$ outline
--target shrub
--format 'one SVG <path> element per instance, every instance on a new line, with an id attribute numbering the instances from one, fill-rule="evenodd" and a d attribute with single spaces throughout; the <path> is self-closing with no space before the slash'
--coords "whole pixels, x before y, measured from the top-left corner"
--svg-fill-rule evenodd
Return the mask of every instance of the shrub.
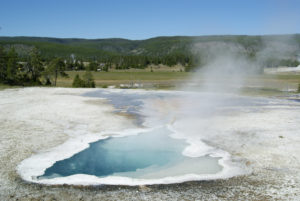
<path id="1" fill-rule="evenodd" d="M 95 88 L 95 84 L 94 80 L 90 71 L 86 71 L 86 72 L 83 77 L 85 78 L 81 79 L 78 74 L 77 73 L 73 81 L 72 86 L 72 87 L 77 88 Z"/>
<path id="2" fill-rule="evenodd" d="M 76 88 L 80 88 L 85 87 L 84 85 L 84 81 L 80 78 L 78 74 L 77 73 L 73 81 L 72 86 L 72 87 Z"/>

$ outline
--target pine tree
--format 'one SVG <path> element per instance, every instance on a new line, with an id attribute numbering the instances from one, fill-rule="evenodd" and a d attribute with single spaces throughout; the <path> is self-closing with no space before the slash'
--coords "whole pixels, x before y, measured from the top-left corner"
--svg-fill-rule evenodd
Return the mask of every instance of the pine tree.
<path id="1" fill-rule="evenodd" d="M 91 72 L 90 71 L 86 71 L 86 72 L 83 76 L 84 83 L 84 87 L 91 88 L 95 88 L 95 83 Z"/>
<path id="2" fill-rule="evenodd" d="M 84 86 L 84 81 L 80 78 L 78 74 L 77 73 L 73 81 L 72 86 L 72 87 L 77 88 L 85 87 Z"/>
<path id="3" fill-rule="evenodd" d="M 64 61 L 60 58 L 56 58 L 52 60 L 46 71 L 46 74 L 51 75 L 47 77 L 55 76 L 54 77 L 54 86 L 56 86 L 57 79 L 58 75 L 65 77 L 69 76 L 65 73 L 65 69 L 66 67 Z"/>
<path id="4" fill-rule="evenodd" d="M 14 84 L 16 81 L 16 77 L 17 61 L 17 55 L 14 49 L 15 48 L 11 48 L 7 55 L 8 59 L 7 58 L 6 78 L 9 84 Z"/>
<path id="5" fill-rule="evenodd" d="M 31 51 L 30 56 L 28 63 L 28 70 L 31 75 L 31 78 L 34 83 L 40 82 L 39 79 L 40 75 L 41 77 L 42 72 L 44 69 L 42 64 L 42 60 L 39 51 L 35 48 Z"/>
<path id="6" fill-rule="evenodd" d="M 6 64 L 7 66 L 7 57 L 6 52 L 5 52 L 3 47 L 1 45 L 0 47 L 0 82 L 4 83 L 6 81 L 7 69 Z"/>
<path id="7" fill-rule="evenodd" d="M 89 67 L 88 65 L 88 70 L 93 71 L 97 71 L 98 65 L 96 62 L 90 62 Z"/>
<path id="8" fill-rule="evenodd" d="M 83 75 L 83 79 L 80 78 L 78 74 L 77 73 L 73 81 L 72 86 L 72 87 L 77 88 L 95 88 L 95 84 L 94 80 L 90 71 L 85 71 L 87 72 Z"/>

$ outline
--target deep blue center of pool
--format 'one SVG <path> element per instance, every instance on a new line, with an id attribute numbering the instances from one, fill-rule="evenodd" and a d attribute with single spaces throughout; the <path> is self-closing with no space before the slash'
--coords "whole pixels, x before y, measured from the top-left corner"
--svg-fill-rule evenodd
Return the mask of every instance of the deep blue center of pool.
<path id="1" fill-rule="evenodd" d="M 111 175 L 115 173 L 128 172 L 136 171 L 138 169 L 142 169 L 151 166 L 162 166 L 182 160 L 184 157 L 181 152 L 187 145 L 184 141 L 171 138 L 167 136 L 168 130 L 166 129 L 155 129 L 157 130 L 141 134 L 124 137 L 113 137 L 95 142 L 90 144 L 90 147 L 78 153 L 67 159 L 61 161 L 57 161 L 54 165 L 47 169 L 44 174 L 39 178 L 48 178 L 66 176 L 77 174 L 85 174 L 94 175 L 100 177 Z"/>

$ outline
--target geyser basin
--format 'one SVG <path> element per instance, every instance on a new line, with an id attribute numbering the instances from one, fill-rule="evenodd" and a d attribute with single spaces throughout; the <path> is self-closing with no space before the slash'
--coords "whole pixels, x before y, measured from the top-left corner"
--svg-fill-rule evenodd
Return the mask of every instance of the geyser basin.
<path id="1" fill-rule="evenodd" d="M 99 177 L 110 176 L 119 176 L 144 179 L 156 179 L 193 173 L 196 174 L 215 174 L 223 168 L 218 163 L 218 158 L 214 158 L 206 156 L 193 158 L 182 155 L 183 149 L 189 145 L 182 140 L 174 139 L 167 135 L 172 133 L 166 128 L 162 127 L 154 130 L 136 135 L 123 137 L 113 137 L 95 142 L 90 144 L 90 147 L 76 154 L 70 158 L 61 161 L 57 161 L 52 167 L 46 169 L 45 174 L 39 177 L 39 179 L 62 177 L 78 174 L 94 175 Z"/>
<path id="2" fill-rule="evenodd" d="M 222 104 L 207 105 L 202 103 L 210 103 L 218 97 L 207 94 L 196 93 L 188 94 L 191 99 L 186 100 L 187 92 L 168 92 L 133 90 L 113 90 L 107 89 L 91 91 L 83 95 L 82 99 L 86 100 L 81 103 L 83 108 L 92 104 L 95 112 L 91 117 L 88 112 L 85 118 L 74 125 L 72 118 L 66 119 L 65 132 L 71 137 L 65 143 L 46 151 L 37 154 L 21 162 L 17 170 L 24 180 L 37 183 L 50 184 L 95 185 L 105 184 L 114 185 L 131 185 L 164 184 L 176 183 L 188 181 L 227 178 L 245 173 L 239 162 L 232 162 L 229 153 L 206 144 L 202 140 L 219 132 L 208 129 L 217 128 L 213 123 L 219 118 L 224 119 L 228 113 L 234 111 L 238 113 L 237 103 L 241 105 L 250 105 L 240 97 L 232 98 L 227 98 L 222 95 Z M 102 122 L 96 118 L 104 119 L 108 113 L 113 116 L 115 120 L 110 122 L 109 127 L 113 130 L 97 129 Z M 97 112 L 97 107 L 105 107 L 112 108 L 103 112 Z M 126 118 L 126 124 L 118 123 L 120 117 Z M 178 108 L 180 102 L 189 103 Z M 135 122 L 127 129 L 129 122 Z M 105 103 L 99 99 L 105 99 Z M 73 116 L 77 114 L 75 109 Z M 255 105 L 260 103 L 249 103 Z"/>

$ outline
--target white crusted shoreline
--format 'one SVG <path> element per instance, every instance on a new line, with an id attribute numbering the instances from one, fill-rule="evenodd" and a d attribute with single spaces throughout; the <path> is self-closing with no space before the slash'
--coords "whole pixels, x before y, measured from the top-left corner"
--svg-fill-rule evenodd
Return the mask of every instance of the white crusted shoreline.
<path id="1" fill-rule="evenodd" d="M 87 148 L 91 142 L 94 142 L 101 139 L 104 139 L 108 136 L 112 135 L 115 137 L 120 137 L 130 135 L 136 135 L 142 132 L 145 132 L 152 128 L 146 129 L 136 128 L 124 130 L 121 124 L 120 128 L 118 128 L 120 122 L 114 122 L 112 118 L 110 121 L 116 125 L 114 130 L 109 130 L 107 129 L 93 133 L 90 133 L 86 131 L 71 130 L 70 128 L 65 128 L 70 137 L 67 141 L 60 145 L 44 152 L 36 154 L 24 160 L 18 165 L 17 170 L 23 179 L 30 182 L 45 184 L 58 184 L 81 185 L 99 185 L 103 184 L 116 185 L 127 185 L 131 186 L 138 185 L 165 184 L 177 183 L 189 181 L 202 180 L 210 180 L 224 178 L 228 178 L 247 173 L 247 171 L 236 165 L 230 163 L 231 159 L 229 154 L 224 151 L 218 150 L 206 145 L 200 140 L 191 139 L 186 142 L 190 145 L 183 151 L 183 155 L 190 157 L 198 157 L 206 155 L 210 155 L 213 157 L 219 157 L 218 163 L 222 166 L 222 170 L 216 174 L 188 174 L 162 178 L 158 179 L 138 179 L 116 176 L 111 176 L 100 178 L 90 175 L 85 175 L 79 174 L 66 177 L 47 179 L 37 179 L 38 176 L 42 175 L 47 168 L 51 166 L 57 161 L 65 159 Z M 175 133 L 171 136 L 183 136 L 185 135 L 176 134 L 177 131 L 170 125 L 167 127 Z M 87 103 L 83 103 L 82 107 L 87 107 Z M 72 103 L 78 105 L 73 98 Z M 99 119 L 103 114 L 99 112 Z M 137 93 L 144 93 L 146 92 L 140 91 Z M 79 129 L 77 125 L 74 128 Z"/>
<path id="2" fill-rule="evenodd" d="M 156 179 L 142 179 L 114 176 L 109 176 L 101 178 L 91 175 L 78 174 L 70 176 L 47 179 L 41 179 L 37 180 L 37 177 L 43 174 L 46 169 L 51 166 L 57 161 L 68 158 L 88 147 L 91 142 L 107 138 L 100 135 L 84 135 L 69 140 L 64 143 L 45 152 L 33 155 L 29 158 L 24 160 L 18 165 L 17 170 L 18 172 L 24 180 L 31 182 L 43 184 L 52 185 L 66 184 L 71 185 L 126 185 L 130 186 L 141 185 L 166 184 L 179 183 L 189 181 L 223 179 L 247 173 L 245 169 L 243 169 L 235 164 L 231 164 L 231 159 L 229 153 L 219 150 L 214 150 L 212 153 L 201 150 L 196 157 L 208 155 L 212 157 L 219 157 L 218 163 L 222 166 L 222 170 L 215 174 L 188 174 Z M 137 129 L 133 130 L 123 131 L 128 135 L 137 134 L 148 130 Z M 103 133 L 104 134 L 117 134 L 113 137 L 119 137 L 126 136 L 111 132 Z M 195 157 L 194 155 L 190 155 L 187 153 L 183 152 L 183 154 L 189 157 Z M 187 149 L 196 145 L 195 143 L 190 143 Z"/>

